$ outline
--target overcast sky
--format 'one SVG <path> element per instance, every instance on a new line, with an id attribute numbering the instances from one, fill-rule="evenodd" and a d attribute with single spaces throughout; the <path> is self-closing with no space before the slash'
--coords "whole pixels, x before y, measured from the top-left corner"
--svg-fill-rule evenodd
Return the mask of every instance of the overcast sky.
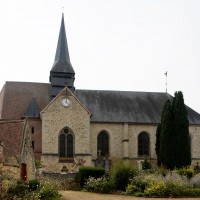
<path id="1" fill-rule="evenodd" d="M 0 2 L 0 88 L 7 81 L 38 82 L 49 82 L 49 73 L 53 64 L 54 60 L 62 14 L 62 7 L 64 7 L 65 25 L 71 62 L 76 73 L 75 88 L 80 89 L 117 90 L 159 92 L 165 92 L 166 88 L 165 81 L 166 81 L 164 73 L 168 70 L 168 93 L 173 95 L 175 91 L 182 91 L 186 104 L 195 110 L 200 113 L 200 0 L 6 0 Z"/>

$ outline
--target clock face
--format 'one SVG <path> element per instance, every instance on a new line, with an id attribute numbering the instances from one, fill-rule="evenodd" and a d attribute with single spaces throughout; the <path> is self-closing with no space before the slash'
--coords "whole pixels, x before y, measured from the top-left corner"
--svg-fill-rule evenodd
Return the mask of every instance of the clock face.
<path id="1" fill-rule="evenodd" d="M 63 98 L 62 101 L 62 105 L 65 107 L 69 107 L 71 103 L 69 99 L 67 98 Z"/>

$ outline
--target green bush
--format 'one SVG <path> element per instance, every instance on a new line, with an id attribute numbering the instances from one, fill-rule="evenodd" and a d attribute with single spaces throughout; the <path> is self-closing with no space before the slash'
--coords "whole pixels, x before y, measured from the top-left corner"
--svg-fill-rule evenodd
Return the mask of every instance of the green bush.
<path id="1" fill-rule="evenodd" d="M 164 184 L 166 184 L 166 193 L 168 197 L 181 197 L 183 194 L 184 188 L 185 190 L 185 185 L 181 182 L 177 180 L 171 180 L 169 181 L 168 181 Z"/>
<path id="2" fill-rule="evenodd" d="M 193 188 L 200 188 L 200 174 L 197 174 L 193 177 L 189 180 L 189 181 Z"/>
<path id="3" fill-rule="evenodd" d="M 91 191 L 103 193 L 109 193 L 114 190 L 114 185 L 112 181 L 113 180 L 109 180 L 111 179 L 105 177 L 101 177 L 96 179 L 94 177 L 90 177 L 87 181 L 84 187 L 87 191 Z"/>
<path id="4" fill-rule="evenodd" d="M 129 162 L 125 161 L 119 161 L 115 163 L 113 168 L 111 170 L 111 176 L 112 178 L 116 189 L 119 190 L 125 191 L 127 186 L 130 182 L 131 179 L 138 173 L 138 169 Z"/>
<path id="5" fill-rule="evenodd" d="M 35 162 L 35 166 L 37 170 L 39 168 L 43 166 L 42 165 L 41 161 L 36 159 Z"/>
<path id="6" fill-rule="evenodd" d="M 11 185 L 8 189 L 7 193 L 11 196 L 23 197 L 24 196 L 27 191 L 28 193 L 28 187 L 26 183 L 27 182 L 19 181 L 15 184 Z"/>
<path id="7" fill-rule="evenodd" d="M 184 167 L 186 168 L 181 168 L 175 171 L 180 175 L 186 176 L 189 180 L 190 179 L 194 176 L 194 170 L 190 168 L 186 167 L 188 168 Z"/>
<path id="8" fill-rule="evenodd" d="M 152 173 L 147 173 L 143 171 L 143 172 L 136 176 L 135 176 L 131 182 L 131 185 L 133 185 L 140 189 L 139 190 L 139 191 L 144 192 L 146 196 L 153 197 L 178 197 L 182 196 L 183 190 L 187 187 L 189 187 L 188 180 L 184 177 L 181 176 L 173 171 L 168 173 L 164 176 L 162 174 L 158 173 L 150 174 Z"/>
<path id="9" fill-rule="evenodd" d="M 179 197 L 183 196 L 184 191 L 186 187 L 185 186 L 182 181 L 176 180 L 166 180 L 168 181 L 160 180 L 155 181 L 157 182 L 153 182 L 153 183 L 148 185 L 144 191 L 145 195 L 151 197 Z"/>
<path id="10" fill-rule="evenodd" d="M 144 180 L 145 177 L 141 175 L 134 177 L 132 180 L 130 185 L 136 186 L 139 190 L 143 192 L 145 190 L 147 183 L 145 179 Z"/>
<path id="11" fill-rule="evenodd" d="M 40 199 L 47 200 L 51 200 L 49 199 L 54 200 L 60 200 L 61 196 L 60 195 L 56 189 L 47 185 L 45 186 L 43 186 L 40 191 L 39 196 L 40 194 Z"/>
<path id="12" fill-rule="evenodd" d="M 183 192 L 183 196 L 186 197 L 200 197 L 200 188 L 185 188 Z"/>
<path id="13" fill-rule="evenodd" d="M 135 185 L 138 189 L 139 187 L 139 191 L 144 192 L 144 191 L 148 184 L 152 184 L 152 183 L 157 181 L 157 178 L 155 174 L 150 174 L 143 172 L 141 172 L 141 173 L 133 178 L 131 182 L 131 185 Z"/>
<path id="14" fill-rule="evenodd" d="M 29 191 L 33 191 L 37 190 L 40 186 L 40 182 L 37 180 L 30 180 L 28 183 L 28 187 Z"/>
<path id="15" fill-rule="evenodd" d="M 47 179 L 43 180 L 39 180 L 41 181 L 35 180 L 31 180 L 28 182 L 18 181 L 17 183 L 13 184 L 8 188 L 7 193 L 3 195 L 1 193 L 0 195 L 0 199 L 14 199 L 33 200 L 41 200 L 39 199 L 48 200 L 59 200 L 62 198 L 61 197 L 58 192 L 58 189 L 60 189 L 60 185 L 57 183 L 60 183 L 56 180 Z"/>
<path id="16" fill-rule="evenodd" d="M 114 179 L 114 183 L 117 190 L 123 190 L 123 192 L 126 188 L 128 184 L 130 179 L 133 178 L 133 174 L 131 170 L 129 169 L 131 168 L 125 167 L 120 169 L 119 169 L 115 175 Z"/>
<path id="17" fill-rule="evenodd" d="M 157 182 L 151 185 L 144 190 L 145 195 L 151 197 L 163 197 L 167 196 L 166 191 L 166 186 L 164 182 L 162 181 L 157 181 Z"/>
<path id="18" fill-rule="evenodd" d="M 152 168 L 150 163 L 147 159 L 146 157 L 143 162 L 142 160 L 142 170 L 150 170 Z"/>
<path id="19" fill-rule="evenodd" d="M 129 184 L 126 189 L 126 194 L 133 194 L 140 191 L 140 189 L 135 185 Z"/>
<path id="20" fill-rule="evenodd" d="M 81 187 L 83 187 L 89 177 L 92 177 L 97 178 L 102 177 L 105 173 L 105 169 L 101 167 L 82 167 L 79 169 L 78 176 L 79 182 Z"/>
<path id="21" fill-rule="evenodd" d="M 168 174 L 170 170 L 165 167 L 162 165 L 160 167 L 156 168 L 155 174 L 156 173 L 157 174 L 161 174 L 162 176 L 166 176 L 167 172 Z"/>

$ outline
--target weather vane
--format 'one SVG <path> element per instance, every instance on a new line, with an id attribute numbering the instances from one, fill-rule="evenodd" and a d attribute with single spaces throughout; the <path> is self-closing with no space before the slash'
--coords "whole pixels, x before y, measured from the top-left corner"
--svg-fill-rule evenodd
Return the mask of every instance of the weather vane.
<path id="1" fill-rule="evenodd" d="M 62 13 L 64 13 L 64 5 L 62 8 Z"/>
<path id="2" fill-rule="evenodd" d="M 167 92 L 167 74 L 168 76 L 167 70 L 164 74 L 166 77 L 166 94 Z"/>

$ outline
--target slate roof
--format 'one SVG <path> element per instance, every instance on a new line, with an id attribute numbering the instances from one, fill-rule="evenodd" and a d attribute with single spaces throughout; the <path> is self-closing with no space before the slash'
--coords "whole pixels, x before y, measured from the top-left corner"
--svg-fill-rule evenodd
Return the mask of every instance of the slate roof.
<path id="1" fill-rule="evenodd" d="M 1 119 L 22 119 L 22 118 L 26 112 L 29 105 L 31 101 L 33 96 L 35 97 L 39 107 L 40 112 L 50 101 L 49 95 L 50 85 L 45 83 L 41 83 L 21 82 L 6 82 L 3 87 L 2 92 L 1 90 L 0 107 L 0 115 Z"/>
<path id="2" fill-rule="evenodd" d="M 26 112 L 23 117 L 26 118 L 26 117 L 29 118 L 39 118 L 40 114 L 39 106 L 38 105 L 36 101 L 35 97 L 32 97 L 32 99 L 26 111 Z"/>
<path id="3" fill-rule="evenodd" d="M 64 19 L 64 14 L 62 14 L 62 18 L 61 23 L 59 35 L 57 46 L 56 54 L 55 56 L 55 60 L 52 68 L 51 71 L 57 72 L 70 73 L 75 74 L 74 70 L 71 64 L 69 54 L 67 41 L 65 28 Z"/>
<path id="4" fill-rule="evenodd" d="M 91 122 L 112 122 L 121 123 L 125 122 L 132 123 L 151 123 L 156 124 L 160 122 L 160 117 L 164 103 L 168 98 L 172 98 L 172 96 L 166 93 L 152 92 L 140 92 L 126 91 L 92 90 L 76 90 L 74 94 L 79 100 L 87 109 L 91 114 L 92 112 Z M 50 90 L 50 84 L 42 83 L 9 82 L 6 82 L 1 92 L 0 103 L 0 109 L 1 119 L 21 119 L 26 112 L 27 115 L 27 109 L 31 101 L 33 96 L 34 96 L 37 102 L 40 112 L 47 106 L 50 101 L 49 88 Z M 190 124 L 200 124 L 200 114 L 191 109 L 192 108 L 187 107 L 188 117 Z"/>
<path id="5" fill-rule="evenodd" d="M 76 90 L 75 94 L 77 97 L 86 107 L 92 114 L 91 122 L 118 122 L 141 123 L 159 123 L 162 110 L 164 104 L 168 98 L 172 99 L 172 96 L 166 93 L 150 92 L 143 92 L 121 91 L 117 91 L 85 90 Z M 191 109 L 192 108 L 187 107 L 188 117 L 190 124 L 200 124 L 200 114 Z"/>

